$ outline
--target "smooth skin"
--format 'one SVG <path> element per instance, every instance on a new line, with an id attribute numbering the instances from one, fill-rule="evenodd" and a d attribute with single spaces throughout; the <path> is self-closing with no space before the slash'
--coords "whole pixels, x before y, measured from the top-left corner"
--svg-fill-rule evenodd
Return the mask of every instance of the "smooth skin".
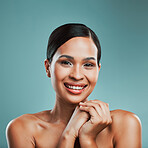
<path id="1" fill-rule="evenodd" d="M 55 105 L 53 109 L 33 114 L 26 114 L 19 117 L 15 119 L 8 124 L 6 132 L 8 144 L 9 148 L 73 148 L 91 148 L 141 148 L 141 124 L 139 119 L 136 115 L 132 113 L 127 111 L 119 110 L 109 111 L 109 104 L 103 102 L 99 100 L 88 100 L 87 98 L 93 90 L 96 84 L 101 66 L 101 65 L 97 63 L 97 49 L 94 43 L 91 38 L 81 37 L 76 37 L 71 39 L 58 48 L 57 52 L 55 54 L 51 63 L 50 64 L 46 58 L 45 63 L 44 61 L 47 76 L 51 78 L 52 85 L 56 93 L 56 101 Z M 81 89 L 76 88 L 79 86 Z"/>

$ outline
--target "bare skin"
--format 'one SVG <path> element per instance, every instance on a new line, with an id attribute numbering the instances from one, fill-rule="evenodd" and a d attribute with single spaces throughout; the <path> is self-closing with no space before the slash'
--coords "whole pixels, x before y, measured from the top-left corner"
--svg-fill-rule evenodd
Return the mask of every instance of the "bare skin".
<path id="1" fill-rule="evenodd" d="M 8 125 L 7 130 L 7 138 L 8 144 L 10 148 L 71 148 L 91 148 L 141 148 L 141 125 L 139 120 L 137 116 L 132 113 L 127 111 L 119 110 L 109 111 L 109 105 L 99 100 L 90 100 L 89 102 L 87 98 L 93 90 L 96 84 L 101 66 L 97 64 L 97 49 L 91 38 L 77 37 L 71 39 L 65 43 L 58 49 L 53 58 L 52 64 L 47 61 L 49 60 L 45 60 L 45 67 L 47 75 L 51 80 L 53 87 L 56 93 L 56 102 L 54 108 L 51 110 L 41 112 L 33 114 L 29 114 L 23 115 L 15 119 Z"/>
<path id="2" fill-rule="evenodd" d="M 9 142 L 11 148 L 23 147 L 32 148 L 36 147 L 37 148 L 56 148 L 56 147 L 63 132 L 66 126 L 66 124 L 62 122 L 58 121 L 53 121 L 51 111 L 45 111 L 38 113 L 34 114 L 30 114 L 24 115 L 14 120 L 11 124 L 9 128 L 8 134 Z M 133 113 L 121 110 L 113 110 L 115 111 L 111 111 L 112 123 L 112 124 L 108 126 L 98 134 L 96 139 L 97 147 L 110 148 L 120 148 L 124 147 L 129 148 L 140 148 L 141 146 L 141 131 L 140 124 L 137 117 L 133 114 Z M 25 136 L 26 134 L 27 138 L 21 136 Z"/>

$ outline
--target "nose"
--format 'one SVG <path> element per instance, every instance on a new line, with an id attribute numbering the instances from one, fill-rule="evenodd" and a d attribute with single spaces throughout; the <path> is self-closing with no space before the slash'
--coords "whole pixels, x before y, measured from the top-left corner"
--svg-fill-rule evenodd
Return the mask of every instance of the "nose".
<path id="1" fill-rule="evenodd" d="M 69 73 L 69 78 L 70 78 L 76 81 L 83 80 L 84 75 L 83 74 L 80 66 L 78 65 L 77 65 L 73 66 L 73 68 L 71 70 L 70 75 Z"/>

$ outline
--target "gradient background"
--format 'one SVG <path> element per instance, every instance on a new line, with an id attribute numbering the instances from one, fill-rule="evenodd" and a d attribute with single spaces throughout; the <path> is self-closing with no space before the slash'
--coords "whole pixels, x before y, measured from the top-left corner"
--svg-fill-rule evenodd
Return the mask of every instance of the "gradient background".
<path id="1" fill-rule="evenodd" d="M 46 77 L 44 66 L 44 60 L 46 57 L 46 50 L 49 34 L 58 26 L 66 23 L 75 22 L 84 23 L 94 30 L 98 36 L 100 40 L 102 48 L 102 67 L 97 85 L 90 97 L 92 99 L 99 99 L 110 104 L 110 109 L 124 109 L 135 113 L 140 117 L 142 124 L 143 148 L 148 148 L 148 114 L 147 116 L 148 108 L 148 55 L 148 0 L 74 0 L 76 1 L 68 0 L 8 0 L 0 0 L 0 148 L 6 148 L 5 129 L 9 121 L 23 114 L 29 113 L 33 113 L 53 108 L 55 94 L 50 83 L 50 79 Z"/>

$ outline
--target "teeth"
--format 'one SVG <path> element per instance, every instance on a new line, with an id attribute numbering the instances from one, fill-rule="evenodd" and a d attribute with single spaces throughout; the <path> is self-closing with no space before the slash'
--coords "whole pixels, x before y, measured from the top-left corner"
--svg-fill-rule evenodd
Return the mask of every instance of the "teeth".
<path id="1" fill-rule="evenodd" d="M 76 86 L 72 86 L 68 85 L 66 86 L 71 89 L 80 90 L 84 88 L 82 87 Z"/>

